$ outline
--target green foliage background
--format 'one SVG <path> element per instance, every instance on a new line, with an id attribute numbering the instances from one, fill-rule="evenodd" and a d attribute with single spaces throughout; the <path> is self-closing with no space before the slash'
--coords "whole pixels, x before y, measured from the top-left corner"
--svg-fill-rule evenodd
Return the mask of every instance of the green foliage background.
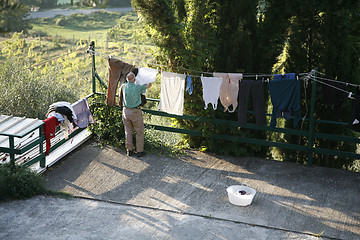
<path id="1" fill-rule="evenodd" d="M 42 56 L 34 51 L 32 44 L 28 44 L 25 40 L 21 38 L 22 34 L 18 33 L 8 40 L 1 43 L 4 45 L 1 51 L 2 55 L 2 66 L 0 70 L 0 85 L 2 90 L 0 93 L 0 110 L 1 114 L 19 116 L 25 116 L 31 118 L 35 118 L 44 119 L 48 108 L 53 102 L 62 101 L 75 102 L 78 98 L 80 94 L 80 86 L 78 81 L 64 81 L 63 77 L 69 69 L 65 61 L 69 61 L 74 54 L 69 55 L 56 61 L 42 65 L 36 65 L 42 60 Z M 30 56 L 30 58 L 24 59 L 24 55 Z"/>

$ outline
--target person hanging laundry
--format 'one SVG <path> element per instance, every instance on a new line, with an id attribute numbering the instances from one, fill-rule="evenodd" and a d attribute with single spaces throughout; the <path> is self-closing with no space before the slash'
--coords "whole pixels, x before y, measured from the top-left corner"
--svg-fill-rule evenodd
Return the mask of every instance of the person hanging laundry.
<path id="1" fill-rule="evenodd" d="M 222 79 L 222 83 L 220 87 L 220 94 L 219 92 L 220 100 L 221 104 L 225 107 L 224 112 L 228 111 L 232 114 L 236 109 L 238 105 L 238 101 L 239 81 L 243 78 L 243 74 L 229 73 L 213 73 L 214 78 L 215 77 L 219 77 Z M 229 110 L 229 108 L 232 104 L 234 110 Z"/>
<path id="2" fill-rule="evenodd" d="M 204 109 L 207 109 L 209 103 L 210 103 L 215 111 L 217 108 L 218 101 L 220 92 L 220 87 L 222 83 L 222 79 L 218 77 L 201 77 L 201 79 L 203 90 L 203 99 L 205 103 L 205 105 Z"/>
<path id="3" fill-rule="evenodd" d="M 184 101 L 185 78 L 185 74 L 180 74 L 168 72 L 161 72 L 161 84 L 160 97 L 159 110 L 172 114 L 179 115 L 183 115 Z"/>
<path id="4" fill-rule="evenodd" d="M 109 58 L 109 80 L 107 96 L 106 100 L 106 104 L 110 106 L 115 106 L 116 102 L 115 97 L 116 99 L 116 94 L 119 84 L 120 86 L 125 82 L 126 78 L 126 75 L 134 69 L 135 67 L 118 59 L 114 58 Z"/>
<path id="5" fill-rule="evenodd" d="M 296 79 L 294 73 L 290 73 L 282 75 L 280 74 L 275 74 L 273 80 L 269 81 L 269 85 L 268 83 L 272 103 L 273 107 L 272 115 L 270 125 L 271 127 L 275 127 L 277 123 L 277 118 L 282 116 L 286 119 L 290 119 L 290 112 L 294 112 L 294 120 L 293 124 L 294 128 L 296 128 L 301 118 L 300 95 L 300 81 Z"/>
<path id="6" fill-rule="evenodd" d="M 128 156 L 132 156 L 134 154 L 133 137 L 133 130 L 135 130 L 136 136 L 136 146 L 137 156 L 141 157 L 145 155 L 144 148 L 144 127 L 142 111 L 139 106 L 141 103 L 141 99 L 140 94 L 145 92 L 147 88 L 151 87 L 151 83 L 142 85 L 136 85 L 135 82 L 136 81 L 134 72 L 130 72 L 127 76 L 127 82 L 120 87 L 120 91 L 122 92 L 122 97 L 119 103 L 120 107 L 123 107 L 122 116 L 125 131 L 126 147 Z"/>
<path id="7" fill-rule="evenodd" d="M 262 81 L 252 80 L 241 80 L 239 88 L 239 96 L 238 119 L 239 124 L 246 124 L 247 121 L 248 103 L 251 93 L 252 97 L 252 101 L 253 107 L 255 113 L 256 123 L 258 126 L 262 126 L 266 125 L 266 112 L 265 108 L 264 89 L 264 84 Z"/>
<path id="8" fill-rule="evenodd" d="M 193 91 L 193 87 L 191 75 L 187 75 L 186 78 L 186 87 L 185 91 L 186 91 L 190 94 L 188 95 L 192 95 Z"/>
<path id="9" fill-rule="evenodd" d="M 83 98 L 72 105 L 74 111 L 76 115 L 77 119 L 76 125 L 81 128 L 85 128 L 90 124 L 94 124 L 94 119 L 89 106 L 88 102 L 86 98 Z"/>
<path id="10" fill-rule="evenodd" d="M 354 97 L 356 99 L 352 100 L 351 115 L 349 121 L 349 128 L 357 132 L 360 132 L 360 91 L 359 87 L 356 88 L 356 93 Z"/>

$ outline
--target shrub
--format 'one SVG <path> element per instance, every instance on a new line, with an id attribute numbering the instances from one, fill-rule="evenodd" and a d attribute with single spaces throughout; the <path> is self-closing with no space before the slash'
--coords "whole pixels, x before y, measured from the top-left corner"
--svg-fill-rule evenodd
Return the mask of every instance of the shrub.
<path id="1" fill-rule="evenodd" d="M 6 200 L 17 199 L 22 199 L 29 198 L 33 196 L 48 193 L 49 191 L 44 187 L 42 179 L 40 176 L 36 175 L 36 173 L 31 171 L 30 169 L 19 166 L 12 167 L 9 163 L 5 164 L 0 164 L 0 201 Z"/>
<path id="2" fill-rule="evenodd" d="M 79 81 L 67 82 L 64 81 L 61 74 L 64 74 L 64 64 L 71 61 L 60 59 L 54 62 L 39 66 L 33 69 L 30 66 L 37 63 L 37 59 L 41 59 L 41 56 L 34 52 L 31 46 L 25 42 L 19 34 L 14 34 L 11 39 L 3 42 L 4 47 L 2 51 L 3 56 L 5 57 L 1 64 L 0 73 L 0 105 L 0 113 L 5 115 L 20 116 L 24 116 L 30 118 L 35 118 L 44 119 L 49 106 L 53 103 L 59 101 L 75 102 L 78 98 L 79 92 L 73 85 Z M 28 60 L 22 56 L 28 54 Z"/>
<path id="3" fill-rule="evenodd" d="M 105 96 L 101 95 L 95 95 L 90 101 L 91 109 L 95 120 L 95 124 L 90 125 L 90 129 L 96 140 L 100 142 L 101 145 L 111 145 L 115 147 L 119 147 L 123 145 L 125 141 L 124 127 L 122 122 L 122 118 L 121 109 L 118 107 L 111 107 L 105 104 Z"/>

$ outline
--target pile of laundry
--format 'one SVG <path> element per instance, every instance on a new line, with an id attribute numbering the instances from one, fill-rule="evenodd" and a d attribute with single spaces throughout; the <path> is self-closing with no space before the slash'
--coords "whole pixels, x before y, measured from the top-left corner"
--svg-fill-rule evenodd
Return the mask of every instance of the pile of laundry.
<path id="1" fill-rule="evenodd" d="M 84 98 L 71 105 L 69 102 L 62 101 L 54 103 L 49 106 L 46 116 L 47 117 L 44 121 L 43 130 L 45 136 L 46 142 L 46 155 L 49 155 L 50 150 L 51 146 L 51 138 L 55 138 L 57 127 L 60 127 L 61 130 L 64 130 L 65 139 L 68 139 L 70 134 L 78 128 L 86 128 L 90 124 L 94 124 L 94 119 L 92 114 L 88 103 L 86 98 Z"/>

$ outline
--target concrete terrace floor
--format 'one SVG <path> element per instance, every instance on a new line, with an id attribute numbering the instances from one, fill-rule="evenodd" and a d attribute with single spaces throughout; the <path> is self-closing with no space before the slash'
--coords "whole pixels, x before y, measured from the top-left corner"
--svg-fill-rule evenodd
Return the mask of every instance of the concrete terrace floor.
<path id="1" fill-rule="evenodd" d="M 72 193 L 77 198 L 65 199 L 40 196 L 27 200 L 0 203 L 0 239 L 360 239 L 360 174 L 343 170 L 308 166 L 256 158 L 245 158 L 223 157 L 190 150 L 184 155 L 174 158 L 165 157 L 149 154 L 141 158 L 127 157 L 124 151 L 110 147 L 100 148 L 94 141 L 90 140 L 45 172 L 44 177 L 49 188 Z M 257 191 L 252 204 L 246 207 L 229 204 L 226 187 L 245 183 Z"/>

